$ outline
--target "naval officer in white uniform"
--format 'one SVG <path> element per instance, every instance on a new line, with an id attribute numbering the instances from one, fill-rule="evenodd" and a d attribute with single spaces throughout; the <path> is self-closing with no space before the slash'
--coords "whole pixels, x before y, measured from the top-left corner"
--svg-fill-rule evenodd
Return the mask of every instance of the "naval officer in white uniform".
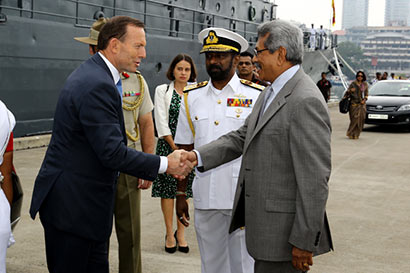
<path id="1" fill-rule="evenodd" d="M 204 44 L 201 53 L 205 53 L 206 68 L 211 80 L 186 87 L 181 105 L 175 139 L 175 143 L 180 144 L 182 148 L 190 149 L 204 145 L 233 130 L 237 129 L 242 126 L 246 118 L 251 112 L 260 92 L 264 87 L 245 80 L 240 80 L 235 71 L 239 61 L 239 54 L 248 48 L 248 42 L 240 35 L 221 28 L 206 28 L 198 34 L 199 41 Z M 231 220 L 231 214 L 241 161 L 240 158 L 206 172 L 196 172 L 196 176 L 192 186 L 195 211 L 195 226 L 201 259 L 202 273 L 246 273 L 253 272 L 254 262 L 247 252 L 245 240 L 245 229 L 240 229 L 229 235 L 229 227 Z M 182 190 L 179 199 L 177 191 L 177 206 L 185 201 Z"/>

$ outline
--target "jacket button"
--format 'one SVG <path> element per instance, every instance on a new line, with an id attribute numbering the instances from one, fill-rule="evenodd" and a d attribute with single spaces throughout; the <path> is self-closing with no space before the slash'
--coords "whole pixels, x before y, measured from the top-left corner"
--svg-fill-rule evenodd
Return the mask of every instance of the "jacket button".
<path id="1" fill-rule="evenodd" d="M 219 121 L 215 121 L 214 123 L 215 125 L 219 125 Z"/>

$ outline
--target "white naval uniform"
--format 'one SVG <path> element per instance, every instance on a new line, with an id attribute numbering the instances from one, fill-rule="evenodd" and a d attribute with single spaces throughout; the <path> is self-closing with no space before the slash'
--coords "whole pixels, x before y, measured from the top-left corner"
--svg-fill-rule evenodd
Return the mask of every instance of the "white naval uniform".
<path id="1" fill-rule="evenodd" d="M 237 273 L 253 272 L 254 261 L 249 255 L 246 249 L 245 238 L 245 230 L 238 230 L 229 235 L 229 226 L 241 161 L 241 157 L 209 171 L 203 172 L 197 172 L 192 186 L 195 211 L 195 225 L 201 257 L 202 273 L 214 273 L 227 272 Z M 211 82 L 202 87 L 189 91 L 188 100 L 190 115 L 195 131 L 195 138 L 194 138 L 187 119 L 184 99 L 181 104 L 175 139 L 176 144 L 192 144 L 196 147 L 206 144 L 229 132 L 242 126 L 246 118 L 251 112 L 261 90 L 242 84 L 236 73 L 226 86 L 221 90 L 214 88 Z M 248 107 L 228 106 L 228 102 L 237 99 L 249 103 Z"/>
<path id="2" fill-rule="evenodd" d="M 310 33 L 310 39 L 309 37 L 310 44 L 310 48 L 311 50 L 315 50 L 316 46 L 316 30 L 313 28 L 311 28 Z"/>
<path id="3" fill-rule="evenodd" d="M 0 186 L 0 273 L 6 273 L 6 250 L 10 242 L 11 235 L 10 212 L 10 206 L 8 201 L 3 191 Z M 0 101 L 0 166 L 3 162 L 3 156 L 8 143 L 9 137 L 13 129 L 15 124 L 15 120 L 13 115 L 6 107 L 2 101 Z M 1 171 L 0 174 L 1 177 Z"/>

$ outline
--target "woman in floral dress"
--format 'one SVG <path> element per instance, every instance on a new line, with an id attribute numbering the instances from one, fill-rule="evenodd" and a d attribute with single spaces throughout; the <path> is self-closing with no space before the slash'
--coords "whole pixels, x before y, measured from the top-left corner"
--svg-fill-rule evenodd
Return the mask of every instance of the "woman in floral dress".
<path id="1" fill-rule="evenodd" d="M 180 54 L 175 57 L 171 63 L 167 73 L 167 77 L 171 82 L 168 84 L 159 85 L 155 91 L 155 107 L 154 111 L 155 119 L 155 124 L 158 134 L 158 141 L 156 151 L 156 155 L 166 156 L 178 148 L 174 142 L 181 100 L 185 86 L 190 82 L 195 82 L 196 78 L 196 69 L 192 59 L 189 55 L 184 54 Z M 153 184 L 152 191 L 152 197 L 161 197 L 161 208 L 163 213 L 166 228 L 165 245 L 165 251 L 169 253 L 173 253 L 177 250 L 187 253 L 189 248 L 184 236 L 184 227 L 177 219 L 177 231 L 173 231 L 174 202 L 176 195 L 177 183 L 176 179 L 169 175 L 165 174 L 159 174 Z M 194 176 L 193 171 L 189 176 L 186 198 L 192 197 L 192 183 Z"/>

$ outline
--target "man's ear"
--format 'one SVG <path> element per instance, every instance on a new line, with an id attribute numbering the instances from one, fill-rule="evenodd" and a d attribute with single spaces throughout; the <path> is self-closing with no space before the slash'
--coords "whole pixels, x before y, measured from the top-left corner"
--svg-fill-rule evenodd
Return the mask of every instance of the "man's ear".
<path id="1" fill-rule="evenodd" d="M 120 49 L 120 41 L 116 38 L 112 38 L 108 43 L 107 49 L 108 49 L 114 54 L 118 54 L 118 53 Z"/>
<path id="2" fill-rule="evenodd" d="M 238 54 L 234 55 L 233 66 L 237 67 L 239 63 L 239 60 L 240 56 L 241 55 Z"/>
<path id="3" fill-rule="evenodd" d="M 287 51 L 286 48 L 285 48 L 281 46 L 280 48 L 279 46 L 278 53 L 278 64 L 281 65 L 286 62 L 286 55 Z"/>

